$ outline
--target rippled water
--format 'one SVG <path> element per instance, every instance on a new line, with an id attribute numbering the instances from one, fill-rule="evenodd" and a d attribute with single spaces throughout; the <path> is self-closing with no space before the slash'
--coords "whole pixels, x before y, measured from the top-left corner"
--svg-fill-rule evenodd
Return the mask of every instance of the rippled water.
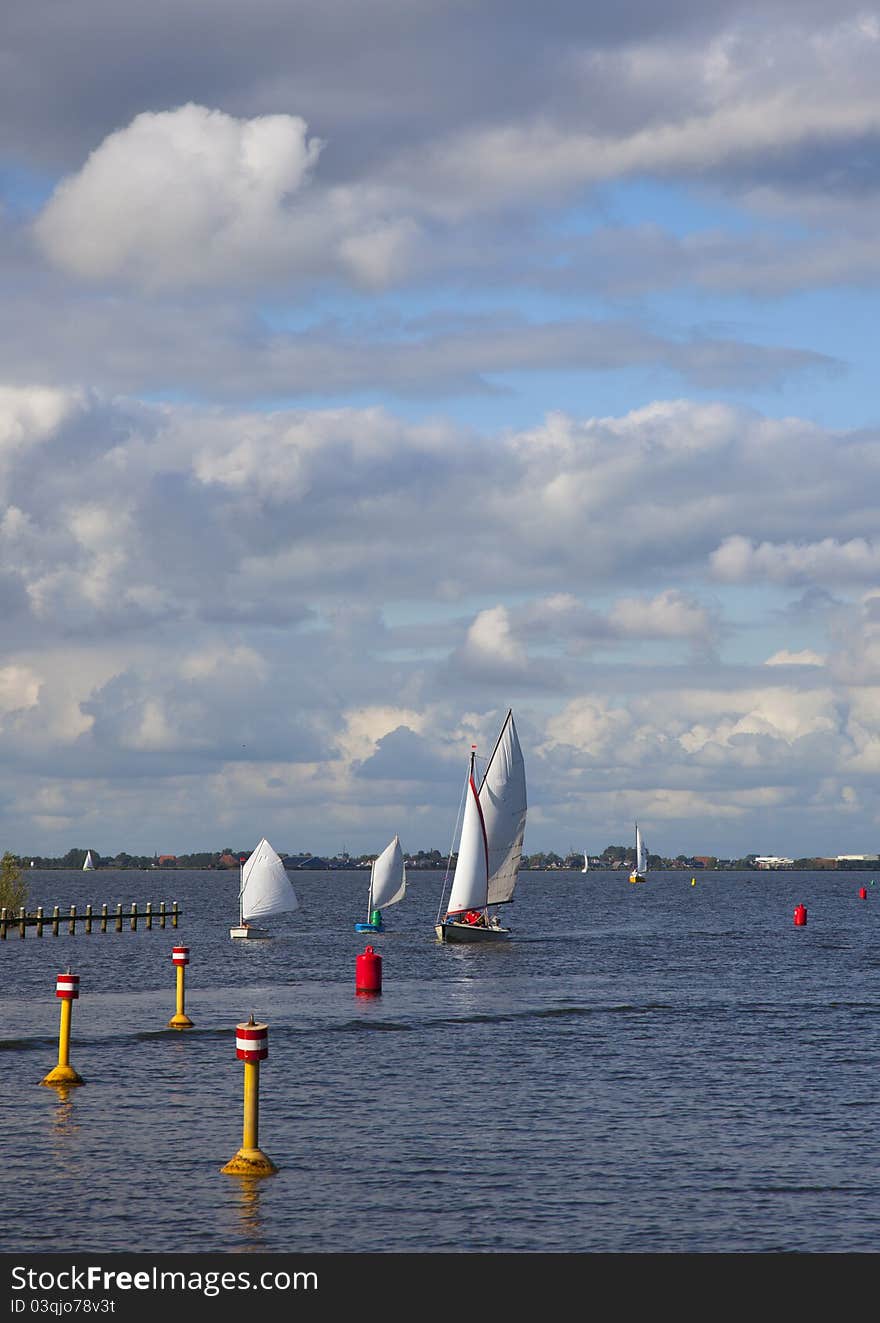
<path id="1" fill-rule="evenodd" d="M 0 1116 L 5 1142 L 0 1187 L 5 1217 L 0 1252 L 285 1253 L 876 1252 L 880 1241 L 880 1174 L 876 1154 L 880 1056 L 878 885 L 868 874 L 735 873 L 657 874 L 638 887 L 611 873 L 525 873 L 509 917 L 515 940 L 491 947 L 441 947 L 432 933 L 442 875 L 413 872 L 405 901 L 386 912 L 387 932 L 371 940 L 383 959 L 381 996 L 357 996 L 354 965 L 367 940 L 353 928 L 366 915 L 365 873 L 294 873 L 301 909 L 277 922 L 271 942 L 242 944 L 227 937 L 237 914 L 237 876 L 214 872 L 101 872 L 30 872 L 32 907 L 181 903 L 180 927 L 115 933 L 10 934 L 0 945 Z M 235 1055 L 234 1027 L 251 1013 L 269 1025 L 269 1057 L 260 1071 L 259 1145 L 279 1172 L 254 1182 L 219 1172 L 242 1143 L 243 1069 Z M 70 1061 L 86 1083 L 64 1094 L 39 1082 L 57 1062 L 59 1015 L 54 976 L 69 967 L 80 976 L 80 999 L 73 1004 Z M 176 1002 L 172 946 L 189 945 L 185 1003 L 192 1029 L 167 1029 Z M 808 907 L 805 927 L 792 922 L 799 902 Z"/>

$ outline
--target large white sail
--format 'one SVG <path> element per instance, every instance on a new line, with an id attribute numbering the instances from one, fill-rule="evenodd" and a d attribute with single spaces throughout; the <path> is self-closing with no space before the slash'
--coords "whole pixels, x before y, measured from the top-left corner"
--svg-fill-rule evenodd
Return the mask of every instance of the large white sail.
<path id="1" fill-rule="evenodd" d="M 512 899 L 521 860 L 527 808 L 524 761 L 512 715 L 509 711 L 483 779 L 479 794 L 488 850 L 488 904 L 500 904 Z"/>
<path id="2" fill-rule="evenodd" d="M 83 865 L 83 871 L 95 870 L 95 866 L 91 851 L 88 850 Z"/>
<path id="3" fill-rule="evenodd" d="M 405 862 L 398 835 L 393 839 L 372 864 L 369 911 L 385 908 L 402 900 L 406 891 Z"/>
<path id="4" fill-rule="evenodd" d="M 242 866 L 242 876 L 240 900 L 240 911 L 242 923 L 296 910 L 299 904 L 297 896 L 281 859 L 264 837 Z"/>
<path id="5" fill-rule="evenodd" d="M 473 755 L 467 784 L 461 834 L 456 864 L 447 909 L 447 914 L 455 914 L 472 909 L 483 909 L 487 902 L 487 846 L 479 800 L 473 776 Z"/>

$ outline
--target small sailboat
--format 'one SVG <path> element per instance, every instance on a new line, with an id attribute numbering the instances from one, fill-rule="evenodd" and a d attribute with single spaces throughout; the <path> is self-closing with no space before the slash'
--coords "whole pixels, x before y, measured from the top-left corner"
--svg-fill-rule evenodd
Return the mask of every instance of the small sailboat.
<path id="1" fill-rule="evenodd" d="M 383 932 L 382 910 L 402 900 L 406 891 L 406 880 L 405 861 L 397 834 L 372 863 L 368 899 L 367 922 L 355 924 L 355 932 Z"/>
<path id="2" fill-rule="evenodd" d="M 95 869 L 95 864 L 91 850 L 88 850 L 83 864 L 83 871 L 90 871 Z"/>
<path id="3" fill-rule="evenodd" d="M 589 870 L 589 859 L 588 854 L 584 851 L 584 865 L 581 871 L 582 874 L 586 874 Z"/>
<path id="4" fill-rule="evenodd" d="M 443 943 L 493 942 L 510 939 L 510 930 L 502 926 L 496 913 L 490 913 L 490 907 L 512 902 L 521 860 L 527 808 L 524 762 L 512 714 L 509 709 L 478 790 L 475 746 L 471 752 L 465 786 L 465 800 L 457 858 L 448 900 L 444 911 L 442 894 L 435 929 L 436 937 Z"/>
<path id="5" fill-rule="evenodd" d="M 645 883 L 647 874 L 647 849 L 637 822 L 635 828 L 636 837 L 635 852 L 635 865 L 629 876 L 630 883 Z"/>
<path id="6" fill-rule="evenodd" d="M 297 896 L 280 857 L 264 837 L 249 857 L 240 861 L 239 924 L 230 928 L 230 937 L 234 939 L 265 939 L 271 937 L 270 931 L 253 924 L 252 920 L 262 920 L 296 910 L 299 905 Z"/>

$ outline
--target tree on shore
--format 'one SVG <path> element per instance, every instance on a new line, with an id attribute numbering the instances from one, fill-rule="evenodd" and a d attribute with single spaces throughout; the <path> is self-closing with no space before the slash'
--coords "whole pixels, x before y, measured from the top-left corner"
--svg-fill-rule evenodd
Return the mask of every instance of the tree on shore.
<path id="1" fill-rule="evenodd" d="M 28 885 L 23 881 L 20 867 L 17 859 L 11 852 L 7 850 L 0 861 L 0 908 L 17 911 L 28 903 Z"/>

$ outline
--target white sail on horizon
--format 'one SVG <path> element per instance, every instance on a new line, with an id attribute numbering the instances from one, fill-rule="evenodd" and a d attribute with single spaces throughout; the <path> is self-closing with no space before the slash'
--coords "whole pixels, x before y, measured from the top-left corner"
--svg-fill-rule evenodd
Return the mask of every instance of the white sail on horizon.
<path id="1" fill-rule="evenodd" d="M 487 904 L 487 855 L 485 834 L 473 775 L 470 769 L 468 779 L 460 841 L 447 910 L 451 914 L 458 913 L 471 909 L 481 909 Z"/>
<path id="2" fill-rule="evenodd" d="M 449 915 L 467 910 L 483 910 L 489 905 L 506 903 L 512 899 L 521 861 L 526 815 L 526 795 L 524 762 L 512 714 L 509 710 L 478 791 L 474 777 L 475 755 L 471 754 L 460 840 L 447 909 Z"/>
<path id="3" fill-rule="evenodd" d="M 405 862 L 398 835 L 393 838 L 372 864 L 368 916 L 373 910 L 386 908 L 402 900 L 406 892 L 406 877 Z"/>
<path id="4" fill-rule="evenodd" d="M 264 837 L 242 866 L 240 900 L 240 919 L 242 924 L 279 914 L 294 911 L 299 907 L 298 898 L 281 859 Z"/>
<path id="5" fill-rule="evenodd" d="M 512 898 L 521 861 L 527 809 L 524 761 L 512 714 L 509 710 L 479 791 L 479 800 L 484 822 L 488 855 L 488 878 L 487 899 L 489 904 L 505 903 Z"/>

